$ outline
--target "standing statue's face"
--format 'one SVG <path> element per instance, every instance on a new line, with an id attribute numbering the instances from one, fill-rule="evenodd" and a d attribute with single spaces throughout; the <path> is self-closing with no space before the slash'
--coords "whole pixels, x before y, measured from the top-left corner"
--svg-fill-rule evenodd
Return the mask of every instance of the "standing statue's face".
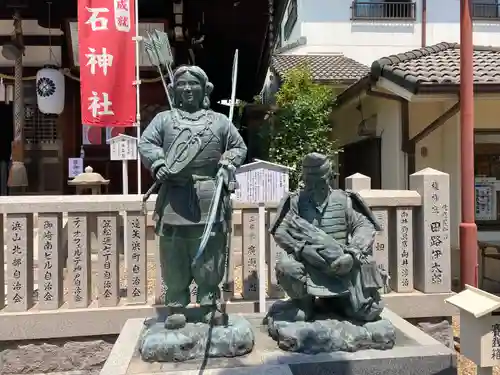
<path id="1" fill-rule="evenodd" d="M 175 83 L 175 94 L 183 108 L 194 107 L 199 108 L 203 98 L 204 94 L 204 90 L 200 81 L 197 77 L 190 73 L 188 71 L 179 77 L 178 77 Z"/>

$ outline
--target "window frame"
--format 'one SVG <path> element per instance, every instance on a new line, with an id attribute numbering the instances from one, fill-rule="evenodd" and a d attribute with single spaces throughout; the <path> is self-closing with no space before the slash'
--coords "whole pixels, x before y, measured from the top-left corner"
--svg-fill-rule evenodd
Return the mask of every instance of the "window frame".
<path id="1" fill-rule="evenodd" d="M 416 0 L 402 0 L 395 2 L 389 2 L 386 0 L 373 1 L 367 0 L 353 0 L 351 6 L 351 21 L 416 21 Z M 391 13 L 396 14 L 393 16 L 387 14 Z"/>
<path id="2" fill-rule="evenodd" d="M 287 19 L 283 28 L 283 41 L 287 41 L 291 35 L 291 34 L 296 23 L 298 18 L 298 0 L 290 0 L 288 4 L 286 12 L 287 16 Z"/>

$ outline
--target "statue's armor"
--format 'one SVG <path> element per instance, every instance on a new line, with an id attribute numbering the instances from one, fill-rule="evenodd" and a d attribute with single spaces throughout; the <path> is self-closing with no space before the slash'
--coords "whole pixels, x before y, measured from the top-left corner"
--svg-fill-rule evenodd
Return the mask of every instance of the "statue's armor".
<path id="1" fill-rule="evenodd" d="M 316 206 L 307 193 L 303 191 L 296 195 L 297 205 L 299 216 L 306 220 L 333 237 L 342 245 L 347 245 L 349 229 L 346 214 L 348 207 L 347 201 L 348 197 L 344 191 L 338 190 L 331 190 L 328 201 L 322 208 Z M 320 297 L 328 297 L 347 294 L 347 290 L 343 282 L 336 278 L 325 274 L 314 267 L 305 263 L 304 265 L 307 272 L 307 292 L 312 295 Z"/>
<path id="2" fill-rule="evenodd" d="M 343 245 L 346 245 L 348 236 L 348 225 L 346 216 L 347 204 L 347 195 L 342 190 L 332 190 L 327 203 L 321 212 L 319 211 L 314 202 L 312 202 L 307 194 L 301 193 L 298 197 L 298 206 L 299 216 L 300 216 L 315 226 L 331 236 L 337 241 Z"/>
<path id="3" fill-rule="evenodd" d="M 162 225 L 182 225 L 205 224 L 211 201 L 214 195 L 216 182 L 215 180 L 220 159 L 225 150 L 225 145 L 222 141 L 224 136 L 225 123 L 220 115 L 208 109 L 203 116 L 199 111 L 197 117 L 191 118 L 182 118 L 177 110 L 163 112 L 163 123 L 165 127 L 164 133 L 163 146 L 166 153 L 167 164 L 172 155 L 180 146 L 175 142 L 180 132 L 187 128 L 199 136 L 199 144 L 194 145 L 192 150 L 196 155 L 192 161 L 178 174 L 178 178 L 169 179 L 161 186 L 160 195 L 164 195 L 164 202 L 157 202 L 158 208 L 163 207 Z M 219 215 L 216 220 L 218 222 L 222 221 L 226 205 L 222 203 Z"/>

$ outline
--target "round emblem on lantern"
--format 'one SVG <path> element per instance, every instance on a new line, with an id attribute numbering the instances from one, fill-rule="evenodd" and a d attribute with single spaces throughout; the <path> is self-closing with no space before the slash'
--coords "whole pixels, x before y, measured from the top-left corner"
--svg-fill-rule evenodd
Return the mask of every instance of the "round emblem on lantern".
<path id="1" fill-rule="evenodd" d="M 37 85 L 37 94 L 42 97 L 48 97 L 54 94 L 56 90 L 56 85 L 54 81 L 47 77 L 42 77 L 38 80 Z"/>

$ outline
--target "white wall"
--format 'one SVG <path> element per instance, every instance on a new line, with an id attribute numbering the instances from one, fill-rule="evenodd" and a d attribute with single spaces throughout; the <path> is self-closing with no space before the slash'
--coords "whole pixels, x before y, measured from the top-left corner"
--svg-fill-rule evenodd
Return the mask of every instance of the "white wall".
<path id="1" fill-rule="evenodd" d="M 296 54 L 313 53 L 342 53 L 358 61 L 369 65 L 375 60 L 381 57 L 404 52 L 421 47 L 422 19 L 422 0 L 416 0 L 416 21 L 350 21 L 352 0 L 298 0 L 299 19 L 296 28 L 288 41 L 283 43 L 291 42 L 302 36 L 307 37 L 307 45 L 294 49 L 292 53 Z M 431 45 L 441 42 L 459 42 L 459 16 L 460 0 L 427 0 L 427 45 Z M 474 21 L 474 43 L 478 45 L 487 45 L 500 46 L 500 21 Z"/>

